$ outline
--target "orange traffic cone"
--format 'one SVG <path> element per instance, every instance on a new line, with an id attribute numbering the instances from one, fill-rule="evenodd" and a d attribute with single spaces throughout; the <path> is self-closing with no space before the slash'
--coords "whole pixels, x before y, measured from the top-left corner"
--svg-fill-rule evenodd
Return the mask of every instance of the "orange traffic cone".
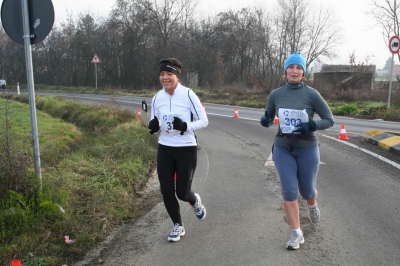
<path id="1" fill-rule="evenodd" d="M 140 118 L 142 118 L 142 115 L 140 109 L 138 109 L 137 113 L 137 117 Z"/>
<path id="2" fill-rule="evenodd" d="M 239 118 L 239 115 L 238 108 L 235 108 L 235 110 L 233 118 Z"/>
<path id="3" fill-rule="evenodd" d="M 22 264 L 20 260 L 13 260 L 10 265 L 11 266 L 22 266 Z"/>
<path id="4" fill-rule="evenodd" d="M 346 133 L 345 126 L 346 125 L 342 124 L 339 138 L 336 139 L 343 140 L 349 140 L 349 138 L 348 138 Z"/>
<path id="5" fill-rule="evenodd" d="M 202 104 L 204 110 L 206 113 L 205 107 L 205 106 L 206 105 Z"/>
<path id="6" fill-rule="evenodd" d="M 275 115 L 274 124 L 279 124 L 279 118 L 276 116 Z"/>

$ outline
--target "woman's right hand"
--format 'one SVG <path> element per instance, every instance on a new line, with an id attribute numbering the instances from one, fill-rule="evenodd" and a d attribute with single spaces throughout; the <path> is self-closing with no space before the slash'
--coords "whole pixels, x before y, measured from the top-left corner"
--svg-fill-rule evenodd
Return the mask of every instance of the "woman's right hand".
<path id="1" fill-rule="evenodd" d="M 160 129 L 159 121 L 157 117 L 155 115 L 154 119 L 150 120 L 148 127 L 150 130 L 149 134 L 153 134 L 159 131 Z"/>
<path id="2" fill-rule="evenodd" d="M 269 116 L 268 112 L 266 110 L 265 113 L 262 117 L 261 116 L 260 123 L 263 127 L 269 127 L 273 122 L 273 121 Z"/>

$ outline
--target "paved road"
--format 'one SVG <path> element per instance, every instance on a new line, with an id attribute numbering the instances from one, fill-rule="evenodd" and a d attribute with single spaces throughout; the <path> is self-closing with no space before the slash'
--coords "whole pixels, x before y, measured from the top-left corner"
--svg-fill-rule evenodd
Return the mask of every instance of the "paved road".
<path id="1" fill-rule="evenodd" d="M 285 249 L 285 244 L 290 235 L 290 228 L 282 208 L 279 182 L 271 161 L 266 167 L 277 126 L 268 129 L 261 127 L 257 119 L 238 119 L 209 113 L 210 126 L 197 132 L 200 145 L 198 166 L 194 180 L 193 189 L 200 194 L 207 209 L 207 218 L 203 221 L 197 221 L 191 209 L 185 203 L 181 206 L 187 235 L 177 243 L 168 243 L 166 239 L 172 225 L 161 202 L 135 223 L 123 226 L 104 243 L 91 252 L 85 259 L 75 265 L 93 265 L 98 262 L 108 265 L 240 265 L 398 265 L 400 255 L 397 250 L 400 214 L 398 204 L 400 200 L 400 172 L 398 157 L 360 140 L 355 132 L 349 132 L 350 141 L 337 141 L 339 131 L 322 131 L 318 133 L 321 151 L 321 165 L 317 185 L 319 192 L 319 205 L 321 209 L 321 222 L 315 225 L 309 223 L 303 200 L 301 206 L 301 220 L 306 242 L 298 251 L 290 252 Z M 149 197 L 158 197 L 157 183 L 154 179 L 150 186 Z M 381 156 L 385 156 L 388 161 L 382 161 Z M 240 116 L 245 117 L 241 107 Z M 252 110 L 257 114 L 261 110 Z M 364 149 L 375 153 L 366 153 Z"/>
<path id="2" fill-rule="evenodd" d="M 335 125 L 326 131 L 332 131 L 339 135 L 343 126 L 347 134 L 361 136 L 363 140 L 371 143 L 375 145 L 379 145 L 387 150 L 400 154 L 400 123 L 396 122 L 386 121 L 379 119 L 372 120 L 356 119 L 349 117 L 345 117 L 335 116 Z M 136 112 L 141 109 L 142 103 L 143 100 L 150 104 L 151 98 L 119 96 L 70 94 L 64 93 L 39 93 L 45 95 L 58 95 L 70 99 L 78 100 L 89 103 L 104 104 L 110 101 L 116 105 L 128 107 Z M 210 115 L 229 117 L 234 117 L 236 107 L 216 104 L 204 103 L 207 113 Z M 242 107 L 238 107 L 238 114 L 241 119 L 259 121 L 260 116 L 263 114 L 263 110 L 259 109 Z M 145 123 L 148 123 L 148 114 L 142 111 Z M 320 118 L 316 115 L 315 119 Z"/>

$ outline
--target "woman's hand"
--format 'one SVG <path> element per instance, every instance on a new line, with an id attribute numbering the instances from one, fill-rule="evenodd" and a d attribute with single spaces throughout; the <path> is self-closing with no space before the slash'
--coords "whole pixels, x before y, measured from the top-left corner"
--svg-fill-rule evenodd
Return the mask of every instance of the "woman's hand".
<path id="1" fill-rule="evenodd" d="M 183 135 L 184 133 L 187 129 L 187 123 L 182 121 L 180 118 L 176 117 L 174 117 L 173 125 L 173 129 L 181 131 L 180 135 Z"/>
<path id="2" fill-rule="evenodd" d="M 160 127 L 159 122 L 157 117 L 155 115 L 154 119 L 150 120 L 148 127 L 150 130 L 149 134 L 153 134 L 159 131 L 160 129 Z"/>
<path id="3" fill-rule="evenodd" d="M 268 112 L 266 110 L 265 113 L 262 117 L 261 116 L 260 123 L 263 127 L 269 127 L 273 122 L 273 121 L 269 116 Z"/>

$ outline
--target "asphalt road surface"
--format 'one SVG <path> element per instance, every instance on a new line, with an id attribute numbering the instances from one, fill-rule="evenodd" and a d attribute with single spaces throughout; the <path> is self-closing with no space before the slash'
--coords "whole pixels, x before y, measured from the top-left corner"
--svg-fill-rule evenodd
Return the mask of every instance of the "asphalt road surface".
<path id="1" fill-rule="evenodd" d="M 172 224 L 161 201 L 157 178 L 151 180 L 145 197 L 155 205 L 145 215 L 133 223 L 121 226 L 103 243 L 90 252 L 85 259 L 73 265 L 132 265 L 144 266 L 163 265 L 190 266 L 205 265 L 369 265 L 399 265 L 400 257 L 398 250 L 400 231 L 400 167 L 399 156 L 362 142 L 356 135 L 376 127 L 399 132 L 400 124 L 382 121 L 370 121 L 336 117 L 336 126 L 330 130 L 318 131 L 318 137 L 320 142 L 321 162 L 317 183 L 319 194 L 318 204 L 321 211 L 321 221 L 317 224 L 310 224 L 304 201 L 300 199 L 301 207 L 301 226 L 304 232 L 305 242 L 298 251 L 287 251 L 284 244 L 290 239 L 290 228 L 283 209 L 279 181 L 270 157 L 272 144 L 278 127 L 263 128 L 258 122 L 264 110 L 238 107 L 241 118 L 233 118 L 234 107 L 205 104 L 210 123 L 208 127 L 197 132 L 199 141 L 198 164 L 193 183 L 193 190 L 201 195 L 203 203 L 207 209 L 207 218 L 203 221 L 198 221 L 192 209 L 185 203 L 180 204 L 186 235 L 177 243 L 167 243 L 167 236 L 172 228 Z M 113 97 L 113 102 L 136 111 L 140 106 L 141 99 Z M 337 140 L 342 122 L 346 124 L 349 141 Z M 81 100 L 105 104 L 110 96 L 95 96 Z M 75 100 L 81 97 L 74 94 Z"/>

